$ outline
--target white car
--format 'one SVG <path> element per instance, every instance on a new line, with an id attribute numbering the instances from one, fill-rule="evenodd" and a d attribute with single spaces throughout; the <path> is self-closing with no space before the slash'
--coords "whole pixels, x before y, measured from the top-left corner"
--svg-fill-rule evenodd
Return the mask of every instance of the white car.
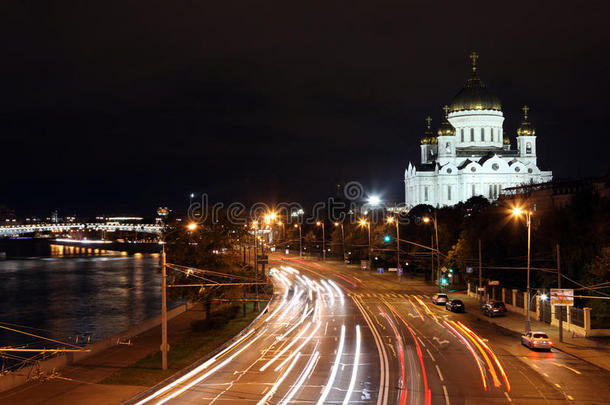
<path id="1" fill-rule="evenodd" d="M 448 298 L 447 294 L 441 293 L 440 293 L 438 294 L 433 295 L 432 300 L 433 303 L 437 305 L 447 304 Z"/>
<path id="2" fill-rule="evenodd" d="M 529 332 L 522 335 L 521 338 L 521 343 L 531 349 L 542 349 L 551 350 L 553 343 L 549 338 L 547 334 L 543 332 Z"/>

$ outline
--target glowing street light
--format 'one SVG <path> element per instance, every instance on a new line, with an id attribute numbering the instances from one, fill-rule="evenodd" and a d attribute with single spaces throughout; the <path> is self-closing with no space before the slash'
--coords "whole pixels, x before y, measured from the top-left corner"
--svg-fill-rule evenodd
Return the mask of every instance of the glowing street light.
<path id="1" fill-rule="evenodd" d="M 376 206 L 380 204 L 381 202 L 381 201 L 380 197 L 376 195 L 373 195 L 368 198 L 368 203 L 373 206 Z"/>
<path id="2" fill-rule="evenodd" d="M 325 228 L 324 221 L 317 221 L 316 224 L 317 226 L 321 226 L 322 230 L 323 242 L 322 251 L 323 249 L 323 260 L 325 263 L 326 259 L 325 238 Z"/>
<path id="3" fill-rule="evenodd" d="M 190 231 L 193 231 L 197 229 L 198 228 L 198 224 L 193 222 L 187 225 L 187 229 Z"/>
<path id="4" fill-rule="evenodd" d="M 435 232 L 436 249 L 437 261 L 437 278 L 439 281 L 439 291 L 442 291 L 442 285 L 440 281 L 440 251 L 438 235 L 438 229 L 436 215 L 436 211 L 434 217 L 435 218 L 427 217 L 423 217 L 423 222 L 427 224 L 431 222 L 433 223 Z"/>
<path id="5" fill-rule="evenodd" d="M 367 228 L 368 232 L 368 264 L 369 272 L 371 269 L 371 241 L 370 222 L 363 218 L 359 220 L 359 222 L 360 226 L 365 227 Z"/>
<path id="6" fill-rule="evenodd" d="M 530 210 L 525 211 L 519 207 L 515 207 L 512 211 L 513 216 L 517 217 L 521 217 L 521 215 L 525 215 L 527 228 L 528 232 L 527 253 L 527 315 L 525 329 L 526 333 L 531 331 L 530 312 L 530 302 L 531 298 L 530 285 L 530 274 L 531 252 L 531 221 L 532 211 Z"/>

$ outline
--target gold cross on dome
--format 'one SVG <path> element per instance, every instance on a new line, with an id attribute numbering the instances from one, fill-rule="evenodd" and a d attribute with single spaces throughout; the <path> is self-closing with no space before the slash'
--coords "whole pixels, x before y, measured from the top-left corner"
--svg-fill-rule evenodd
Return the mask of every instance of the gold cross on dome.
<path id="1" fill-rule="evenodd" d="M 427 129 L 430 129 L 431 128 L 431 124 L 432 118 L 429 116 L 425 119 L 427 123 Z"/>
<path id="2" fill-rule="evenodd" d="M 443 108 L 443 109 L 445 113 L 445 118 L 447 118 L 448 117 L 449 107 L 450 106 L 446 105 Z"/>
<path id="3" fill-rule="evenodd" d="M 472 68 L 473 72 L 475 72 L 477 68 L 477 61 L 480 55 L 473 51 L 469 56 L 472 62 Z"/>
<path id="4" fill-rule="evenodd" d="M 528 116 L 528 111 L 531 109 L 526 105 L 524 105 L 522 109 L 524 113 L 524 120 L 527 120 Z"/>

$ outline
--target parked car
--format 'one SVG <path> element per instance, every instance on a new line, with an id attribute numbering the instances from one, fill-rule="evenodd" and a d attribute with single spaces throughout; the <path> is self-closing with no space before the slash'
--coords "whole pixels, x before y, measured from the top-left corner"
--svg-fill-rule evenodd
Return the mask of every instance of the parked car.
<path id="1" fill-rule="evenodd" d="M 438 294 L 433 295 L 432 300 L 433 303 L 437 305 L 447 304 L 448 298 L 447 294 L 441 293 L 440 293 Z"/>
<path id="2" fill-rule="evenodd" d="M 531 349 L 545 349 L 550 351 L 553 345 L 553 343 L 549 338 L 547 334 L 542 332 L 531 332 L 521 335 L 521 344 L 525 345 Z"/>
<path id="3" fill-rule="evenodd" d="M 452 300 L 448 300 L 445 306 L 447 310 L 454 312 L 465 312 L 465 307 L 462 301 L 458 299 L 450 299 Z"/>
<path id="4" fill-rule="evenodd" d="M 492 317 L 505 315 L 506 313 L 506 308 L 504 303 L 500 301 L 491 301 L 483 305 L 482 310 L 483 310 L 483 314 Z"/>

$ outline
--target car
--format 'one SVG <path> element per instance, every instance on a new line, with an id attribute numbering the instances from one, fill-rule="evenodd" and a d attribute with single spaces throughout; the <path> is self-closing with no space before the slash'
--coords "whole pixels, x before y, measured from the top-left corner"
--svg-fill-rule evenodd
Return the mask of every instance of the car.
<path id="1" fill-rule="evenodd" d="M 447 294 L 441 293 L 433 295 L 432 300 L 433 303 L 437 305 L 440 305 L 445 304 L 448 302 L 448 298 Z"/>
<path id="2" fill-rule="evenodd" d="M 491 301 L 485 304 L 484 304 L 482 308 L 483 314 L 488 316 L 491 317 L 497 316 L 501 316 L 506 314 L 506 308 L 503 302 L 501 301 Z"/>
<path id="3" fill-rule="evenodd" d="M 465 307 L 462 301 L 458 299 L 451 299 L 446 302 L 445 308 L 450 311 L 455 312 L 465 312 Z"/>
<path id="4" fill-rule="evenodd" d="M 545 349 L 550 351 L 553 345 L 553 343 L 549 338 L 547 334 L 543 332 L 528 332 L 528 333 L 521 335 L 521 344 L 525 345 L 531 349 Z"/>

